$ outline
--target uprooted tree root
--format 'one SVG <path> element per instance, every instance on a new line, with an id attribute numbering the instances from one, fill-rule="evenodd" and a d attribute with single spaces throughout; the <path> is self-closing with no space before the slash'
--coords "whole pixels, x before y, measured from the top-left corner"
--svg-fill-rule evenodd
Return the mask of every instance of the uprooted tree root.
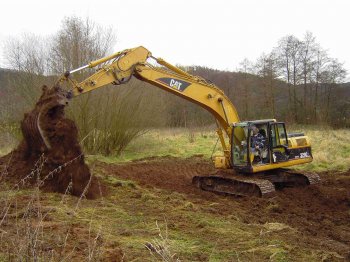
<path id="1" fill-rule="evenodd" d="M 46 191 L 65 193 L 68 187 L 72 195 L 79 196 L 83 195 L 90 199 L 95 198 L 102 193 L 101 187 L 95 177 L 91 176 L 89 168 L 84 161 L 84 156 L 78 140 L 78 133 L 77 128 L 72 120 L 65 118 L 64 111 L 67 100 L 65 92 L 58 87 L 50 88 L 43 86 L 43 92 L 33 110 L 25 114 L 21 124 L 21 130 L 23 135 L 23 139 L 17 148 L 7 155 L 0 159 L 0 164 L 6 171 L 6 180 L 13 182 L 28 181 L 32 184 L 40 180 L 40 187 Z"/>

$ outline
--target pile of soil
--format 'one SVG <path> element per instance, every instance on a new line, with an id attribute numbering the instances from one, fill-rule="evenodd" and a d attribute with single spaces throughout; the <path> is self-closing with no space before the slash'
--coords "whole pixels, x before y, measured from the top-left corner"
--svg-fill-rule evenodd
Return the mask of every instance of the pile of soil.
<path id="1" fill-rule="evenodd" d="M 96 178 L 92 177 L 89 169 L 84 160 L 84 156 L 78 141 L 78 133 L 77 128 L 72 120 L 65 118 L 64 109 L 68 102 L 67 96 L 66 92 L 59 87 L 48 88 L 47 86 L 43 86 L 41 95 L 33 110 L 25 114 L 21 124 L 21 130 L 24 138 L 17 148 L 7 155 L 0 159 L 0 165 L 3 169 L 2 173 L 6 175 L 4 180 L 17 183 L 27 182 L 31 185 L 38 184 L 38 179 L 40 188 L 48 191 L 64 193 L 68 191 L 71 195 L 80 196 L 83 194 L 90 199 L 95 198 L 101 194 L 101 188 Z"/>

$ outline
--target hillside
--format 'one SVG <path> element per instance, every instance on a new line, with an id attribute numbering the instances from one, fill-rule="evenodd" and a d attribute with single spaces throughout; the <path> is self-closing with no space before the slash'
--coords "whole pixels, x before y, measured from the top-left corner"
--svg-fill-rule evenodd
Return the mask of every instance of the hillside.
<path id="1" fill-rule="evenodd" d="M 337 127 L 350 126 L 350 106 L 348 98 L 350 94 L 350 83 L 328 86 L 323 84 L 319 88 L 319 101 L 317 107 L 312 105 L 315 98 L 311 96 L 315 91 L 315 86 L 308 84 L 308 96 L 306 100 L 308 104 L 302 106 L 301 102 L 304 95 L 304 87 L 300 85 L 296 87 L 295 92 L 298 101 L 295 112 L 293 107 L 288 109 L 288 94 L 293 87 L 289 87 L 285 82 L 279 80 L 274 81 L 272 89 L 275 111 L 274 116 L 271 107 L 271 95 L 265 80 L 257 75 L 216 70 L 203 67 L 185 67 L 189 72 L 202 77 L 212 82 L 222 89 L 234 104 L 242 120 L 265 118 L 276 118 L 283 121 L 302 123 L 326 123 Z M 154 112 L 152 126 L 201 126 L 214 123 L 209 114 L 196 105 L 160 90 L 148 84 L 137 81 L 132 81 L 131 86 L 139 90 L 147 100 L 146 105 L 150 112 L 154 108 L 165 107 L 162 111 Z M 25 73 L 4 69 L 0 69 L 0 89 L 2 93 L 0 103 L 4 106 L 12 107 L 17 104 L 11 111 L 19 120 L 24 111 L 29 108 L 36 99 L 42 85 L 54 83 L 54 78 L 42 76 L 29 77 L 32 86 L 15 87 L 18 83 L 23 84 L 28 77 Z M 300 115 L 297 119 L 293 119 L 293 113 Z M 329 109 L 324 106 L 329 103 Z M 96 93 L 101 93 L 99 89 Z M 178 110 L 179 106 L 183 109 Z"/>

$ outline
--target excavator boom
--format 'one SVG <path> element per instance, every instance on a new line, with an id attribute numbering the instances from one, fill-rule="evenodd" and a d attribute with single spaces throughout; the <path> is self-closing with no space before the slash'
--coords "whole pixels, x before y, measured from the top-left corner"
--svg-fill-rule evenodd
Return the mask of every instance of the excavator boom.
<path id="1" fill-rule="evenodd" d="M 66 74 L 61 80 L 71 81 L 73 96 L 77 96 L 94 90 L 109 84 L 113 84 L 118 85 L 126 83 L 132 76 L 158 87 L 199 105 L 212 113 L 219 122 L 225 131 L 229 132 L 231 125 L 239 121 L 238 114 L 234 106 L 221 89 L 210 83 L 200 77 L 192 75 L 174 66 L 160 58 L 154 58 L 148 50 L 141 46 L 133 49 L 128 49 L 110 56 L 89 63 L 89 64 L 78 69 L 92 68 L 107 62 L 110 63 L 104 65 L 95 73 L 80 83 L 72 80 L 68 77 L 71 73 L 78 72 L 74 70 Z M 154 66 L 147 62 L 148 58 L 156 61 L 159 66 Z"/>
<path id="2" fill-rule="evenodd" d="M 192 75 L 174 66 L 162 59 L 153 57 L 150 51 L 141 46 L 133 49 L 128 49 L 110 56 L 92 62 L 78 69 L 66 73 L 58 82 L 68 81 L 71 85 L 72 96 L 77 96 L 94 90 L 109 84 L 120 85 L 126 83 L 133 76 L 142 81 L 147 82 L 164 90 L 197 104 L 214 115 L 218 125 L 217 131 L 224 153 L 224 158 L 221 158 L 219 166 L 227 168 L 230 166 L 230 142 L 226 142 L 223 133 L 226 133 L 228 138 L 231 138 L 232 124 L 239 122 L 237 110 L 222 90 L 200 77 Z M 100 66 L 96 73 L 79 83 L 69 77 L 71 74 L 86 68 L 90 68 Z M 155 60 L 156 66 L 147 61 L 151 59 Z"/>

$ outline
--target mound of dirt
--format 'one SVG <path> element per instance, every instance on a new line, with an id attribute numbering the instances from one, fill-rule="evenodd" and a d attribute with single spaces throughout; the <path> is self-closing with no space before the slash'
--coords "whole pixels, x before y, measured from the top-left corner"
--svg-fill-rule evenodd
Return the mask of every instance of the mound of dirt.
<path id="1" fill-rule="evenodd" d="M 78 141 L 78 131 L 73 121 L 64 117 L 64 107 L 68 104 L 67 93 L 58 87 L 50 88 L 43 86 L 41 95 L 33 110 L 25 114 L 21 124 L 21 130 L 23 134 L 23 140 L 15 150 L 0 159 L 0 165 L 7 175 L 5 179 L 11 182 L 29 182 L 31 185 L 39 183 L 40 187 L 48 191 L 64 193 L 67 191 L 76 196 L 85 195 L 88 199 L 96 198 L 101 192 L 101 188 L 96 178 L 92 177 L 88 167 L 84 161 L 84 156 Z"/>

